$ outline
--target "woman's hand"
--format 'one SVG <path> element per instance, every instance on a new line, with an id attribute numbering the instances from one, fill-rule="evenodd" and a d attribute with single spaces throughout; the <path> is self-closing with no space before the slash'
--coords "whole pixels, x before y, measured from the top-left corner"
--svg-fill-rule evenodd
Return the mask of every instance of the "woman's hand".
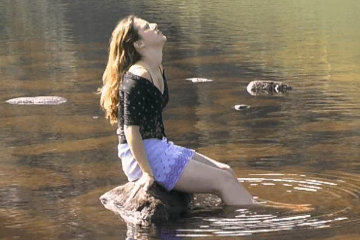
<path id="1" fill-rule="evenodd" d="M 154 177 L 151 175 L 145 172 L 144 171 L 142 177 L 135 182 L 135 186 L 129 195 L 129 196 L 126 201 L 124 205 L 126 205 L 131 201 L 141 188 L 142 188 L 146 191 L 148 191 L 154 182 Z"/>
<path id="2" fill-rule="evenodd" d="M 154 177 L 145 172 L 144 171 L 142 177 L 135 183 L 140 187 L 141 187 L 146 191 L 148 191 L 153 184 L 154 182 Z"/>

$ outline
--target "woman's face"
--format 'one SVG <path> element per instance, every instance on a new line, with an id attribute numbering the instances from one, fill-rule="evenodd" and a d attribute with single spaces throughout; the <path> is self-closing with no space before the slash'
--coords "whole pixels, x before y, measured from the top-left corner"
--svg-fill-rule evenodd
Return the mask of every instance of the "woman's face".
<path id="1" fill-rule="evenodd" d="M 165 35 L 163 35 L 161 31 L 160 32 L 156 23 L 150 23 L 140 18 L 135 18 L 134 21 L 134 25 L 136 29 L 137 29 L 141 39 L 145 47 L 149 46 L 153 46 L 162 45 L 166 42 L 167 39 Z"/>

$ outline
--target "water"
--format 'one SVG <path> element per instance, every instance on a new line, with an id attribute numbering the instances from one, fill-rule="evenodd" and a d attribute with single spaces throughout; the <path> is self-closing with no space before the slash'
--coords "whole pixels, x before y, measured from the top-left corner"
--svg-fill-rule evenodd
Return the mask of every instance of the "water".
<path id="1" fill-rule="evenodd" d="M 360 63 L 360 4 L 357 0 L 337 1 L 333 0 L 301 1 L 172 1 L 73 1 L 69 2 L 44 0 L 30 1 L 4 1 L 0 2 L 0 111 L 0 239 L 113 239 L 136 238 L 147 239 L 317 239 L 360 239 L 360 199 L 360 123 L 359 119 Z M 198 196 L 199 207 L 178 221 L 145 229 L 128 225 L 101 205 L 97 197 L 110 189 L 126 182 L 116 151 L 115 131 L 103 118 L 96 93 L 106 61 L 109 36 L 117 21 L 131 12 L 156 23 L 169 38 L 165 48 L 164 63 L 170 89 L 171 100 L 164 114 L 168 137 L 179 145 L 190 147 L 213 158 L 231 165 L 242 183 L 259 198 L 308 207 L 297 211 L 268 208 L 241 209 L 217 206 L 215 196 Z M 285 81 L 294 89 L 285 95 L 261 96 L 250 96 L 245 89 L 248 82 L 259 79 Z M 69 102 L 56 106 L 35 106 L 11 105 L 4 102 L 10 97 L 52 95 L 65 97 Z M 214 81 L 193 83 L 186 78 L 209 78 Z M 244 104 L 251 107 L 236 111 L 234 105 Z"/>

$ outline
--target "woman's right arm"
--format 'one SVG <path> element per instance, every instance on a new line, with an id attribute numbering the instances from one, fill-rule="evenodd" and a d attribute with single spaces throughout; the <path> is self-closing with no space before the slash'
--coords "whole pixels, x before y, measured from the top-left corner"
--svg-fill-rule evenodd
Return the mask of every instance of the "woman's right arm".
<path id="1" fill-rule="evenodd" d="M 148 161 L 147 157 L 140 132 L 139 131 L 139 126 L 134 125 L 130 126 L 125 125 L 124 128 L 125 135 L 131 151 L 134 157 L 138 163 L 143 173 L 143 175 L 139 181 L 140 185 L 141 185 L 147 190 L 150 188 L 154 181 L 153 173 Z"/>

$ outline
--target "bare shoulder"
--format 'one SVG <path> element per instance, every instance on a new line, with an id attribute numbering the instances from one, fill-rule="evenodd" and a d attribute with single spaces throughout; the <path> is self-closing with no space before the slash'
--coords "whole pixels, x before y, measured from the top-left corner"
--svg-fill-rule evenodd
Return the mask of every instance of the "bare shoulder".
<path id="1" fill-rule="evenodd" d="M 128 71 L 129 72 L 133 74 L 141 77 L 146 79 L 150 81 L 150 76 L 148 72 L 144 67 L 140 65 L 135 64 L 131 66 Z"/>

